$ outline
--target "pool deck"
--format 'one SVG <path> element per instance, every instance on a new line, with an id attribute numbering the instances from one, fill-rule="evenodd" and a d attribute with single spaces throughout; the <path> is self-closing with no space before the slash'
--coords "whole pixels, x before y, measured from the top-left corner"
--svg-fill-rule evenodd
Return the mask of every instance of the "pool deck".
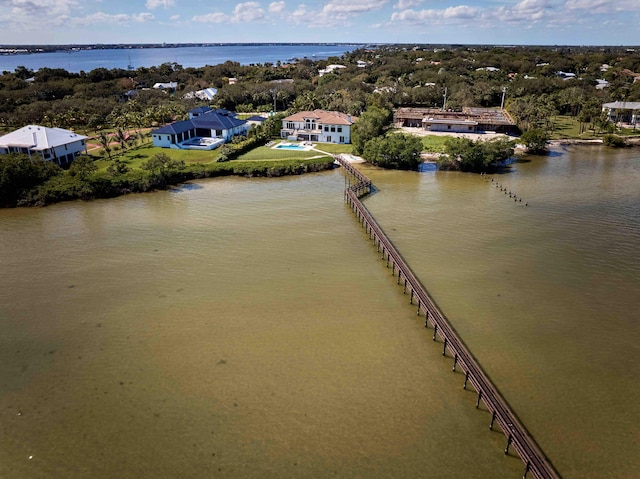
<path id="1" fill-rule="evenodd" d="M 273 149 L 277 149 L 295 151 L 309 151 L 314 150 L 315 144 L 308 142 L 293 143 L 289 142 L 282 141 L 277 144 L 270 147 Z"/>
<path id="2" fill-rule="evenodd" d="M 216 148 L 225 142 L 224 139 L 220 138 L 202 137 L 203 138 L 198 137 L 189 139 L 177 145 L 179 149 L 207 150 L 212 150 Z"/>

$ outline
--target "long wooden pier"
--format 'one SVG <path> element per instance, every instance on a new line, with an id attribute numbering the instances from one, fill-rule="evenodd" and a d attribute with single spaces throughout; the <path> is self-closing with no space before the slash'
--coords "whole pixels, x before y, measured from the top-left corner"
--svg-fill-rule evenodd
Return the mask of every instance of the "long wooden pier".
<path id="1" fill-rule="evenodd" d="M 372 181 L 355 168 L 340 155 L 335 155 L 336 160 L 354 180 L 353 184 L 349 181 L 344 193 L 345 199 L 376 246 L 387 267 L 392 269 L 392 273 L 397 279 L 397 284 L 402 286 L 405 294 L 409 294 L 411 304 L 417 304 L 417 315 L 425 314 L 425 329 L 432 325 L 434 342 L 439 337 L 443 344 L 442 356 L 446 356 L 448 352 L 453 359 L 453 371 L 460 369 L 465 375 L 463 388 L 471 384 L 477 393 L 476 409 L 480 407 L 480 402 L 484 403 L 491 415 L 490 430 L 497 423 L 506 437 L 505 454 L 509 454 L 510 447 L 514 449 L 525 465 L 523 479 L 530 474 L 537 479 L 560 479 L 559 475 L 525 427 L 519 420 L 445 317 L 429 296 L 424 288 L 371 214 L 359 198 L 370 193 L 373 188 Z"/>

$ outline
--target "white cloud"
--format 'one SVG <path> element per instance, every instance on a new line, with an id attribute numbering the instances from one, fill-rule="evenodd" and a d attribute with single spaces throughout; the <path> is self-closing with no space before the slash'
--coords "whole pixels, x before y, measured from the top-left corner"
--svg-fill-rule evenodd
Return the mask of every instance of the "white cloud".
<path id="1" fill-rule="evenodd" d="M 172 6 L 176 6 L 174 0 L 147 0 L 146 3 L 146 8 L 150 10 L 155 9 L 161 7 L 167 8 Z"/>
<path id="2" fill-rule="evenodd" d="M 309 16 L 309 12 L 305 4 L 300 4 L 295 11 L 291 13 L 290 18 L 297 24 L 301 23 L 305 23 Z"/>
<path id="3" fill-rule="evenodd" d="M 452 7 L 446 8 L 443 12 L 443 18 L 448 19 L 472 19 L 478 16 L 482 12 L 477 8 L 471 7 L 464 5 Z"/>
<path id="4" fill-rule="evenodd" d="M 78 5 L 78 1 L 74 0 L 2 0 L 0 3 L 0 9 L 6 13 L 2 17 L 18 17 L 29 16 L 33 18 L 44 17 L 55 17 L 65 15 L 69 15 Z"/>
<path id="5" fill-rule="evenodd" d="M 178 21 L 180 19 L 180 15 L 174 15 L 170 17 L 170 20 L 173 21 Z"/>
<path id="6" fill-rule="evenodd" d="M 351 25 L 356 21 L 356 16 L 379 10 L 384 6 L 389 3 L 389 0 L 331 0 L 320 10 L 310 9 L 306 4 L 300 4 L 292 14 L 288 14 L 287 18 L 298 24 L 304 24 L 309 27 L 316 28 L 333 28 L 339 26 L 344 26 Z"/>
<path id="7" fill-rule="evenodd" d="M 221 12 L 214 12 L 204 15 L 194 16 L 191 20 L 202 23 L 245 23 L 259 21 L 265 18 L 265 11 L 258 2 L 244 2 L 236 5 L 232 14 L 228 15 Z"/>
<path id="8" fill-rule="evenodd" d="M 404 10 L 407 9 L 417 6 L 423 3 L 424 0 L 398 0 L 397 4 L 395 6 L 394 4 L 394 9 Z"/>
<path id="9" fill-rule="evenodd" d="M 34 31 L 49 31 L 54 28 L 71 25 L 79 27 L 104 24 L 111 25 L 119 25 L 137 23 L 146 23 L 155 20 L 154 15 L 147 12 L 132 14 L 113 14 L 100 11 L 86 15 L 82 15 L 83 6 L 77 0 L 0 0 L 0 21 L 10 22 L 15 29 Z"/>
<path id="10" fill-rule="evenodd" d="M 96 13 L 80 18 L 81 17 L 70 18 L 69 21 L 74 24 L 82 25 L 91 24 L 115 24 L 138 23 L 144 23 L 155 20 L 154 14 L 149 13 L 131 14 L 133 15 L 125 14 L 109 14 L 102 12 L 96 12 Z"/>
<path id="11" fill-rule="evenodd" d="M 413 24 L 428 22 L 437 23 L 466 23 L 470 20 L 475 20 L 482 16 L 482 10 L 477 8 L 463 5 L 453 7 L 449 7 L 445 9 L 428 9 L 417 11 L 411 9 L 393 13 L 391 18 L 392 22 L 397 22 Z"/>
<path id="12" fill-rule="evenodd" d="M 614 2 L 610 0 L 522 0 L 518 2 L 512 2 L 504 1 L 500 7 L 484 6 L 480 7 L 461 5 L 438 9 L 426 9 L 420 10 L 411 8 L 418 4 L 421 0 L 397 0 L 395 7 L 399 11 L 392 13 L 390 25 L 397 24 L 417 25 L 427 23 L 434 25 L 466 25 L 481 28 L 490 29 L 503 24 L 515 25 L 522 28 L 529 28 L 536 24 L 543 24 L 548 27 L 583 24 L 589 22 L 595 25 L 600 25 L 608 19 L 602 17 L 606 14 L 610 15 L 623 12 L 635 12 L 640 11 L 640 0 L 632 0 L 625 2 Z"/>
<path id="13" fill-rule="evenodd" d="M 380 10 L 391 3 L 391 0 L 342 0 L 314 1 L 311 6 L 304 3 L 297 4 L 294 9 L 287 10 L 287 2 L 283 0 L 277 0 L 271 2 L 263 8 L 259 2 L 251 1 L 239 3 L 230 14 L 219 11 L 193 16 L 192 21 L 203 23 L 241 23 L 258 22 L 266 20 L 269 15 L 282 15 L 286 13 L 288 21 L 297 25 L 305 25 L 309 27 L 322 27 L 329 28 L 341 25 L 349 25 L 355 22 L 357 16 Z M 398 0 L 402 2 L 421 2 L 425 0 Z M 317 6 L 318 2 L 325 5 Z"/>
<path id="14" fill-rule="evenodd" d="M 569 10 L 583 10 L 593 14 L 603 14 L 627 11 L 640 11 L 640 2 L 636 0 L 626 1 L 628 2 L 617 2 L 606 0 L 567 0 L 564 7 Z"/>
<path id="15" fill-rule="evenodd" d="M 440 9 L 431 9 L 417 10 L 409 9 L 392 13 L 391 22 L 411 24 L 419 24 L 427 22 L 443 25 L 471 25 L 488 28 L 504 23 L 520 23 L 529 25 L 544 20 L 552 19 L 552 15 L 558 10 L 547 0 L 523 0 L 513 6 L 505 5 L 495 8 L 486 8 L 461 5 Z M 600 0 L 568 0 L 572 1 L 602 1 Z"/>
<path id="16" fill-rule="evenodd" d="M 246 2 L 244 3 L 240 3 L 235 7 L 232 18 L 235 23 L 242 23 L 255 21 L 263 19 L 265 16 L 265 11 L 261 7 L 260 3 L 256 2 Z"/>
<path id="17" fill-rule="evenodd" d="M 194 16 L 191 20 L 202 23 L 222 23 L 227 22 L 229 17 L 225 14 L 220 12 L 209 13 L 204 15 Z"/>
<path id="18" fill-rule="evenodd" d="M 552 20 L 552 16 L 555 8 L 546 0 L 522 0 L 521 2 L 512 7 L 500 7 L 494 10 L 489 10 L 486 12 L 488 17 L 492 17 L 496 21 L 504 21 L 508 23 L 532 23 L 539 22 L 546 19 Z"/>
<path id="19" fill-rule="evenodd" d="M 349 14 L 360 14 L 376 10 L 378 10 L 388 3 L 388 0 L 353 0 L 349 1 L 339 0 L 331 0 L 328 4 L 323 7 L 322 12 L 324 14 L 336 14 L 340 15 Z"/>
<path id="20" fill-rule="evenodd" d="M 286 5 L 285 1 L 276 1 L 278 2 L 274 2 L 270 3 L 268 9 L 270 13 L 281 13 L 285 11 Z"/>

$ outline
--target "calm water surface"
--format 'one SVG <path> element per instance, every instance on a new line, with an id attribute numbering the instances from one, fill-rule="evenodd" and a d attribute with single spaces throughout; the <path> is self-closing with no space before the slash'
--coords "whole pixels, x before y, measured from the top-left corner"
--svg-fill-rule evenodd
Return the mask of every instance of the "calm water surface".
<path id="1" fill-rule="evenodd" d="M 514 165 L 510 172 L 485 179 L 477 175 L 441 172 L 419 175 L 366 170 L 380 190 L 366 203 L 453 323 L 460 334 L 565 478 L 637 478 L 640 468 L 640 253 L 640 156 L 637 150 L 614 151 L 603 148 L 572 147 L 545 158 L 532 158 L 530 162 Z M 524 200 L 518 202 L 501 192 L 496 183 Z"/>
<path id="2" fill-rule="evenodd" d="M 376 259 L 342 198 L 343 178 L 340 170 L 321 174 L 273 180 L 215 179 L 181 190 L 84 203 L 78 202 L 37 209 L 0 211 L 0 478 L 62 477 L 258 477 L 517 477 L 523 469 L 519 460 L 502 455 L 503 436 L 487 431 L 488 418 L 474 409 L 474 394 L 461 390 L 462 378 L 450 371 L 392 278 Z"/>
<path id="3" fill-rule="evenodd" d="M 398 477 L 487 478 L 522 477 L 520 459 L 503 456 L 504 436 L 488 430 L 489 413 L 475 410 L 475 394 L 461 389 L 463 375 L 451 373 L 451 362 L 434 343 L 342 200 L 343 179 L 340 170 L 301 177 L 265 180 L 228 178 L 205 181 L 178 190 L 88 203 L 76 202 L 41 209 L 0 210 L 0 477 Z M 565 478 L 633 477 L 639 469 L 640 375 L 640 256 L 640 159 L 637 152 L 576 148 L 514 166 L 511 172 L 493 177 L 530 204 L 524 207 L 475 174 L 387 172 L 363 167 L 380 190 L 365 202 Z"/>
<path id="4" fill-rule="evenodd" d="M 65 69 L 70 72 L 90 71 L 97 68 L 124 69 L 131 65 L 135 68 L 156 66 L 166 63 L 176 63 L 184 67 L 200 67 L 219 64 L 228 61 L 238 62 L 244 65 L 269 62 L 274 64 L 278 61 L 285 62 L 289 59 L 306 57 L 313 60 L 319 60 L 334 56 L 340 57 L 345 53 L 360 47 L 360 45 L 310 45 L 229 45 L 198 47 L 158 48 L 112 49 L 83 50 L 71 52 L 66 51 L 13 55 L 0 55 L 0 71 L 12 72 L 19 66 L 24 66 L 30 69 L 37 70 L 44 67 Z"/>

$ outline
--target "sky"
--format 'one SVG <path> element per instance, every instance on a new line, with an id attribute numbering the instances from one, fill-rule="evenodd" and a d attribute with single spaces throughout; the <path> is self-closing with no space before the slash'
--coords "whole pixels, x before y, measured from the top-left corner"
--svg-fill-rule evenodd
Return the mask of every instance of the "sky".
<path id="1" fill-rule="evenodd" d="M 326 42 L 355 43 L 418 43 L 528 45 L 640 45 L 640 0 L 469 0 L 463 1 L 401 0 L 264 0 L 245 1 L 225 0 L 210 1 L 198 0 L 0 0 L 0 44 L 20 45 L 29 44 L 158 43 Z"/>

